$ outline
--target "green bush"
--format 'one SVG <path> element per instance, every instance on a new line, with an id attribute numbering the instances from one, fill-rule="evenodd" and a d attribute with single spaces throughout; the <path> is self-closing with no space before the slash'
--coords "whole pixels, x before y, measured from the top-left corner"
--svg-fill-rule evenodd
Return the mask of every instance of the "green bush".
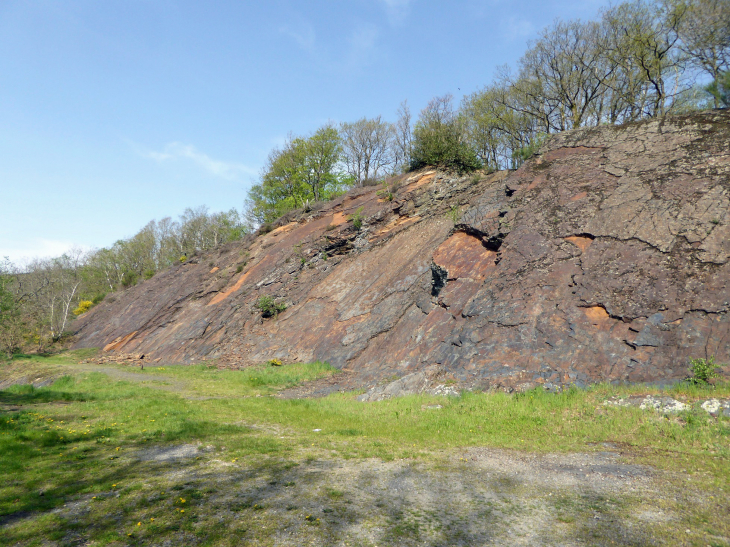
<path id="1" fill-rule="evenodd" d="M 360 230 L 362 226 L 363 219 L 362 217 L 363 207 L 359 207 L 354 214 L 350 216 L 350 220 L 352 221 L 354 226 L 356 230 Z"/>
<path id="2" fill-rule="evenodd" d="M 122 281 L 122 287 L 126 288 L 130 287 L 136 284 L 138 280 L 138 276 L 136 272 L 128 271 L 123 274 Z"/>
<path id="3" fill-rule="evenodd" d="M 277 302 L 271 295 L 262 295 L 257 300 L 253 306 L 260 311 L 263 318 L 275 317 L 287 308 L 286 304 L 282 302 Z"/>
<path id="4" fill-rule="evenodd" d="M 700 358 L 694 359 L 690 359 L 690 370 L 693 376 L 689 378 L 689 382 L 699 385 L 707 385 L 711 379 L 718 376 L 717 369 L 721 366 L 714 363 L 714 356 L 712 356 L 708 359 Z"/>
<path id="5" fill-rule="evenodd" d="M 473 171 L 482 167 L 475 150 L 462 140 L 457 122 L 442 123 L 431 122 L 427 124 L 418 123 L 414 129 L 410 168 L 414 170 L 428 166 L 436 166 L 455 170 L 461 173 Z"/>

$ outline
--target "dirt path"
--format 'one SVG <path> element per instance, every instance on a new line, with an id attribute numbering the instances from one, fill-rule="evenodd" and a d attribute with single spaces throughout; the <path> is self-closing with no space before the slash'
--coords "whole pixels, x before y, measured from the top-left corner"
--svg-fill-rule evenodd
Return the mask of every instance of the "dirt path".
<path id="1" fill-rule="evenodd" d="M 257 508 L 252 517 L 260 521 L 254 537 L 272 540 L 274 545 L 417 545 L 422 546 L 463 545 L 706 545 L 707 534 L 702 529 L 679 528 L 681 504 L 696 503 L 689 492 L 676 490 L 662 473 L 650 467 L 627 463 L 620 447 L 605 442 L 594 454 L 537 454 L 477 447 L 437 455 L 434 462 L 326 459 L 255 469 L 225 461 L 224 455 L 202 452 L 191 446 L 161 448 L 158 457 L 156 452 L 140 454 L 142 461 L 156 461 L 168 470 L 163 475 L 176 483 L 195 484 L 212 492 L 206 501 L 223 521 L 236 522 L 241 508 Z M 203 455 L 206 463 L 196 463 L 182 470 L 169 468 L 177 459 L 184 460 Z M 110 369 L 112 375 L 132 381 L 150 381 L 150 376 Z M 715 538 L 720 546 L 729 538 Z M 185 391 L 179 381 L 173 389 Z"/>
<path id="2" fill-rule="evenodd" d="M 257 467 L 225 459 L 225 454 L 191 444 L 146 449 L 124 456 L 131 465 L 148 466 L 150 479 L 139 498 L 171 490 L 189 499 L 187 509 L 194 514 L 198 526 L 224 525 L 230 530 L 239 530 L 241 545 L 426 546 L 514 545 L 519 546 L 645 545 L 707 545 L 707 534 L 703 529 L 687 530 L 679 526 L 680 516 L 666 501 L 677 496 L 691 502 L 685 493 L 669 490 L 652 468 L 622 463 L 619 453 L 606 450 L 595 454 L 534 455 L 502 450 L 475 448 L 438 456 L 434 462 L 326 459 L 261 465 Z M 68 506 L 61 514 L 68 518 L 83 515 L 91 499 Z M 180 533 L 179 544 L 195 544 L 195 537 Z M 715 538 L 719 546 L 727 539 Z"/>

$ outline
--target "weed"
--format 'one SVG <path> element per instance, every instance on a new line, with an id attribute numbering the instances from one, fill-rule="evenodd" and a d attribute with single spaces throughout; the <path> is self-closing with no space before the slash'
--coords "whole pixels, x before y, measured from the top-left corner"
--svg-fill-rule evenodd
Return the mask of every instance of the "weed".
<path id="1" fill-rule="evenodd" d="M 304 243 L 302 240 L 301 242 L 293 246 L 294 254 L 299 259 L 302 266 L 306 263 L 307 259 L 306 255 L 302 249 Z"/>
<path id="2" fill-rule="evenodd" d="M 254 308 L 260 310 L 262 318 L 276 317 L 280 313 L 286 310 L 287 306 L 285 303 L 276 301 L 271 295 L 263 295 L 258 298 L 254 304 Z"/>
<path id="3" fill-rule="evenodd" d="M 456 205 L 452 205 L 450 209 L 447 214 L 447 217 L 451 219 L 455 225 L 460 221 L 462 214 L 461 209 Z"/>
<path id="4" fill-rule="evenodd" d="M 393 178 L 385 178 L 382 182 L 382 188 L 375 193 L 386 201 L 393 201 L 399 188 L 401 183 L 399 179 Z"/>
<path id="5" fill-rule="evenodd" d="M 718 376 L 717 370 L 721 366 L 714 363 L 714 356 L 712 356 L 708 359 L 700 358 L 694 359 L 690 359 L 690 369 L 692 376 L 688 379 L 691 383 L 699 385 L 707 385 L 711 379 Z"/>
<path id="6" fill-rule="evenodd" d="M 362 213 L 365 208 L 361 206 L 356 210 L 354 214 L 350 216 L 349 220 L 351 220 L 355 229 L 359 231 L 361 229 L 363 221 Z"/>

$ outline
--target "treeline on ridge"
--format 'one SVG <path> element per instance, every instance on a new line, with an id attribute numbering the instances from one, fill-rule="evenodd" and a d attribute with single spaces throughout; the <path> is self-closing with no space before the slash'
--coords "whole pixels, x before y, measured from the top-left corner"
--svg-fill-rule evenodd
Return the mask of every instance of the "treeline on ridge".
<path id="1" fill-rule="evenodd" d="M 557 21 L 540 32 L 514 69 L 506 66 L 499 69 L 497 78 L 484 88 L 464 97 L 457 108 L 450 94 L 432 99 L 413 124 L 407 101 L 401 104 L 394 124 L 379 117 L 349 123 L 327 124 L 309 137 L 290 137 L 283 147 L 272 150 L 258 183 L 250 190 L 247 208 L 248 218 L 255 223 L 269 222 L 291 209 L 302 207 L 309 202 L 332 197 L 351 185 L 374 183 L 391 174 L 431 164 L 464 172 L 480 168 L 491 170 L 515 168 L 534 152 L 550 134 L 580 127 L 622 123 L 711 107 L 727 106 L 730 87 L 730 4 L 725 0 L 663 0 L 656 2 L 638 0 L 603 9 L 598 21 Z M 702 78 L 712 82 L 706 87 L 697 84 Z"/>
<path id="2" fill-rule="evenodd" d="M 210 214 L 205 206 L 194 209 L 187 208 L 177 221 L 170 218 L 150 222 L 131 238 L 116 241 L 111 247 L 88 251 L 73 248 L 59 257 L 33 260 L 21 266 L 12 263 L 7 259 L 0 261 L 0 354 L 12 354 L 23 349 L 31 349 L 42 352 L 65 335 L 72 318 L 85 312 L 111 292 L 132 286 L 141 280 L 151 278 L 159 271 L 201 252 L 240 238 L 248 231 L 236 209 Z"/>

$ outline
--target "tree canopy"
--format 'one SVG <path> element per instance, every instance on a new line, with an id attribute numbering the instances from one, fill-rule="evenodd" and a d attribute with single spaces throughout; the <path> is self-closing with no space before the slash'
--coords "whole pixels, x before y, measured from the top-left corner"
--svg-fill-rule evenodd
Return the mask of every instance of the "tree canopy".
<path id="1" fill-rule="evenodd" d="M 342 163 L 344 156 L 342 140 L 338 131 L 332 124 L 326 124 L 308 137 L 294 137 L 290 135 L 283 147 L 272 150 L 262 171 L 259 182 L 249 190 L 247 202 L 247 218 L 251 224 L 259 224 L 272 221 L 290 210 L 306 206 L 317 201 L 331 199 L 345 191 L 352 184 L 352 177 L 346 173 Z"/>

